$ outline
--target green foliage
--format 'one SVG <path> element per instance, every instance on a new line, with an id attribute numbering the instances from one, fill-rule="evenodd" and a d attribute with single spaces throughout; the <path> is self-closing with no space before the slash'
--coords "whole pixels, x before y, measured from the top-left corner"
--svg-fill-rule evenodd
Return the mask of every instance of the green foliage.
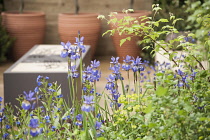
<path id="1" fill-rule="evenodd" d="M 14 41 L 14 39 L 10 37 L 6 30 L 2 25 L 1 23 L 0 27 L 0 62 L 4 62 L 7 58 L 6 54 L 7 55 L 9 50 L 11 46 Z M 1 22 L 1 18 L 0 21 Z"/>
<path id="2" fill-rule="evenodd" d="M 0 12 L 5 11 L 5 9 L 4 0 L 0 0 Z"/>
<path id="3" fill-rule="evenodd" d="M 5 104 L 5 109 L 0 109 L 0 124 L 1 130 L 0 136 L 10 139 L 77 139 L 82 140 L 97 139 L 102 140 L 106 139 L 111 140 L 122 140 L 126 139 L 133 140 L 206 140 L 210 139 L 210 69 L 202 64 L 205 59 L 209 64 L 209 55 L 204 54 L 201 50 L 209 46 L 209 36 L 204 38 L 203 42 L 192 43 L 189 39 L 193 39 L 194 34 L 187 34 L 187 36 L 182 35 L 169 41 L 162 40 L 160 36 L 179 32 L 174 26 L 178 20 L 172 14 L 168 19 L 164 19 L 157 20 L 153 17 L 140 17 L 142 23 L 133 18 L 127 17 L 121 20 L 112 19 L 108 21 L 109 24 L 113 22 L 119 25 L 117 29 L 107 31 L 105 34 L 110 33 L 111 35 L 115 32 L 121 34 L 125 33 L 129 35 L 142 37 L 144 39 L 139 43 L 149 43 L 144 49 L 152 47 L 154 55 L 161 50 L 165 51 L 164 54 L 168 55 L 171 64 L 165 63 L 156 63 L 155 66 L 150 66 L 147 62 L 143 63 L 140 58 L 136 58 L 126 57 L 126 61 L 122 65 L 118 62 L 118 58 L 111 57 L 110 70 L 113 70 L 112 75 L 109 75 L 108 81 L 102 94 L 102 96 L 97 94 L 96 87 L 96 82 L 100 76 L 100 71 L 96 70 L 101 62 L 95 61 L 91 61 L 91 66 L 84 71 L 81 59 L 80 61 L 80 75 L 84 98 L 77 100 L 75 95 L 79 94 L 74 85 L 78 74 L 75 69 L 71 69 L 71 61 L 76 61 L 68 57 L 68 64 L 70 68 L 68 71 L 70 90 L 70 100 L 73 106 L 69 106 L 61 96 L 60 86 L 56 82 L 48 84 L 48 78 L 39 77 L 37 80 L 38 86 L 35 91 L 37 97 L 35 101 L 38 106 L 34 109 L 26 110 L 17 107 L 19 111 L 18 115 L 13 116 L 14 108 L 9 104 Z M 40 122 L 36 129 L 42 128 L 42 132 L 33 137 L 28 133 L 34 128 L 29 125 L 32 119 L 38 119 Z M 177 56 L 177 51 L 169 51 L 173 47 L 175 40 L 179 42 L 185 52 L 185 56 Z M 73 54 L 69 43 L 66 44 L 62 42 L 64 48 L 60 55 L 64 57 L 69 56 L 69 51 Z M 22 96 L 18 97 L 19 103 L 26 106 L 25 100 L 31 101 L 33 99 L 30 93 L 27 98 Z M 203 17 L 201 28 L 205 28 L 209 21 L 208 14 Z M 153 5 L 154 14 L 157 14 L 160 9 L 157 5 Z M 99 102 L 102 97 L 104 98 L 104 107 L 99 106 Z M 125 72 L 125 77 L 121 72 L 121 65 Z M 164 25 L 161 30 L 157 30 L 160 24 Z M 78 44 L 82 45 L 79 34 Z M 83 118 L 77 119 L 79 113 Z M 17 125 L 17 121 L 21 122 L 21 125 Z M 97 121 L 102 125 L 97 126 Z M 131 38 L 126 38 L 123 42 Z M 128 27 L 129 23 L 133 23 Z M 87 111 L 87 108 L 92 110 Z M 0 98 L 1 104 L 2 98 Z M 100 113 L 99 117 L 97 113 Z M 104 18 L 104 16 L 99 17 Z"/>
<path id="4" fill-rule="evenodd" d="M 205 27 L 202 25 L 204 21 L 202 20 L 204 16 L 207 16 L 210 12 L 210 2 L 209 0 L 197 1 L 192 2 L 189 0 L 187 2 L 188 9 L 187 7 L 187 12 L 191 14 L 189 15 L 187 21 L 188 19 L 189 25 L 188 23 L 187 29 L 191 30 L 192 32 L 196 34 L 196 37 L 200 39 L 206 36 L 207 35 L 209 30 L 204 30 L 204 28 L 201 28 L 202 26 Z M 206 29 L 209 29 L 209 25 L 207 25 Z"/>
<path id="5" fill-rule="evenodd" d="M 129 17 L 120 21 L 114 20 L 114 22 L 121 25 L 120 27 L 114 30 L 110 30 L 104 34 L 116 32 L 120 34 L 126 33 L 131 36 L 134 35 L 144 38 L 140 43 L 150 43 L 149 46 L 145 46 L 144 49 L 153 48 L 154 55 L 162 49 L 169 58 L 172 64 L 172 69 L 167 67 L 168 64 L 155 64 L 155 79 L 153 83 L 137 84 L 134 93 L 129 92 L 119 97 L 119 103 L 122 103 L 123 107 L 115 111 L 113 117 L 113 122 L 103 128 L 108 134 L 104 136 L 110 139 L 140 139 L 151 140 L 156 139 L 160 140 L 163 139 L 184 140 L 210 139 L 210 113 L 209 115 L 210 107 L 210 71 L 209 67 L 204 67 L 202 61 L 210 62 L 209 51 L 209 33 L 204 36 L 200 42 L 194 43 L 188 39 L 197 39 L 195 34 L 191 33 L 175 37 L 169 41 L 165 41 L 162 37 L 171 34 L 179 33 L 175 25 L 181 20 L 181 24 L 183 19 L 177 18 L 173 15 L 169 15 L 169 18 L 162 18 L 157 20 L 153 17 L 140 17 L 141 19 L 146 21 L 146 24 L 137 22 L 137 19 L 128 20 Z M 209 14 L 204 14 L 198 22 L 202 22 L 200 28 L 209 31 Z M 177 47 L 182 46 L 183 50 L 185 51 L 186 55 L 182 57 L 177 55 L 177 51 L 169 51 L 175 46 L 174 42 L 180 42 Z M 153 5 L 153 16 L 157 15 L 161 9 L 158 5 Z M 130 27 L 125 26 L 127 21 L 133 23 Z M 109 20 L 109 25 L 113 20 Z M 204 49 L 207 53 L 202 53 Z M 142 75 L 140 71 L 138 75 Z M 142 88 L 142 90 L 138 90 L 138 88 Z M 178 59 L 175 57 L 181 57 Z"/>
<path id="6" fill-rule="evenodd" d="M 182 22 L 177 22 L 176 26 L 175 26 L 177 30 L 181 31 L 185 31 L 185 29 L 188 24 L 186 20 L 188 16 L 188 13 L 185 12 L 187 8 L 186 3 L 187 0 L 154 0 L 153 3 L 154 4 L 158 4 L 159 6 L 162 10 L 158 10 L 158 14 L 154 16 L 156 20 L 166 18 L 164 19 L 168 19 L 170 17 L 179 18 L 183 19 Z M 161 30 L 161 27 L 164 25 L 162 24 L 161 23 L 158 30 Z M 169 14 L 170 12 L 170 16 Z"/>
<path id="7" fill-rule="evenodd" d="M 208 53 L 210 50 L 210 46 L 208 38 L 209 38 L 210 24 L 209 25 L 210 19 L 210 1 L 208 0 L 198 1 L 194 1 L 192 4 L 189 0 L 187 1 L 188 7 L 187 11 L 190 13 L 191 13 L 188 18 L 189 25 L 186 27 L 189 29 L 194 33 L 197 40 L 199 40 L 200 43 L 198 44 L 201 46 L 199 46 L 201 53 L 205 54 L 202 59 L 210 60 L 210 54 Z"/>

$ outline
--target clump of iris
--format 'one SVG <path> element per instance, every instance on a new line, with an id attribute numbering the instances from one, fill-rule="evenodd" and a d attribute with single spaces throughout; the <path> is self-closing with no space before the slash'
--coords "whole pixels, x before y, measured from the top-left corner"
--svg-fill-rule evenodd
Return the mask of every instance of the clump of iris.
<path id="1" fill-rule="evenodd" d="M 117 82 L 118 80 L 122 80 L 124 79 L 121 75 L 120 68 L 121 70 L 121 66 L 119 62 L 119 57 L 111 57 L 110 68 L 111 71 L 112 69 L 112 75 L 111 73 L 107 79 L 108 81 L 105 87 L 106 87 L 106 88 L 111 94 L 112 100 L 110 104 L 110 106 L 116 109 L 118 109 L 121 105 L 122 104 L 118 103 L 118 99 L 120 96 L 121 95 L 118 90 L 118 86 Z"/>
<path id="2" fill-rule="evenodd" d="M 34 137 L 40 134 L 41 132 L 42 134 L 42 130 L 43 129 L 39 128 L 39 123 L 38 119 L 36 119 L 32 118 L 31 120 L 30 118 L 29 128 L 30 126 L 30 135 Z"/>
<path id="3" fill-rule="evenodd" d="M 22 102 L 22 108 L 25 110 L 29 110 L 30 108 L 34 109 L 35 103 L 35 102 L 32 101 L 34 101 L 36 100 L 36 97 L 33 97 L 35 93 L 36 92 L 29 91 L 28 95 L 24 90 L 23 94 L 24 92 L 24 100 Z M 33 103 L 31 106 L 31 101 L 32 103 L 33 102 Z"/>

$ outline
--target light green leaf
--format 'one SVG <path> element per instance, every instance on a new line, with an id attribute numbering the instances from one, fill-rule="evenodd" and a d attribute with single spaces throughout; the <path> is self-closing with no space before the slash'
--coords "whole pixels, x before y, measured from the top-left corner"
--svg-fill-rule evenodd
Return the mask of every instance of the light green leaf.
<path id="1" fill-rule="evenodd" d="M 168 19 L 160 19 L 159 22 L 169 22 Z"/>
<path id="2" fill-rule="evenodd" d="M 204 117 L 199 118 L 200 121 L 204 121 L 209 119 L 205 117 Z"/>
<path id="3" fill-rule="evenodd" d="M 144 111 L 144 113 L 149 113 L 153 112 L 155 108 L 151 105 L 153 104 L 151 102 Z"/>
<path id="4" fill-rule="evenodd" d="M 155 123 L 150 123 L 149 126 L 151 128 L 153 128 L 157 126 L 157 124 Z"/>
<path id="5" fill-rule="evenodd" d="M 163 96 L 167 93 L 168 89 L 161 86 L 159 86 L 156 91 L 156 94 L 159 96 Z"/>
<path id="6" fill-rule="evenodd" d="M 131 37 L 129 37 L 125 38 L 129 41 L 131 40 Z"/>
<path id="7" fill-rule="evenodd" d="M 184 110 L 188 111 L 186 112 L 191 112 L 192 110 L 192 106 L 188 104 L 186 104 L 184 108 Z"/>
<path id="8" fill-rule="evenodd" d="M 98 140 L 107 140 L 103 137 L 99 137 L 99 138 L 96 139 Z"/>
<path id="9" fill-rule="evenodd" d="M 120 46 L 122 46 L 122 44 L 127 40 L 125 39 L 121 39 L 120 42 Z"/>
<path id="10" fill-rule="evenodd" d="M 154 24 L 157 28 L 159 25 L 159 23 L 158 22 L 154 22 Z"/>
<path id="11" fill-rule="evenodd" d="M 207 42 L 210 47 L 210 40 L 207 41 Z"/>

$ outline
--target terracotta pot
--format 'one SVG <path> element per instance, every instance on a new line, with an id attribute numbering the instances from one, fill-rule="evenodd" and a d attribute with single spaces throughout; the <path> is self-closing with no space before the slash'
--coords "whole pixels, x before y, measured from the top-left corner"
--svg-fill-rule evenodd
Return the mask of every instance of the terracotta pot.
<path id="1" fill-rule="evenodd" d="M 58 17 L 58 30 L 61 41 L 67 43 L 65 42 L 70 41 L 72 44 L 75 43 L 75 37 L 79 36 L 78 35 L 78 31 L 80 31 L 82 37 L 83 35 L 84 37 L 84 44 L 86 45 L 90 45 L 91 47 L 91 56 L 93 59 L 93 55 L 94 56 L 100 32 L 101 27 L 100 20 L 97 19 L 98 14 L 92 13 L 81 13 L 77 15 L 68 13 L 60 13 Z"/>
<path id="2" fill-rule="evenodd" d="M 122 61 L 125 56 L 128 55 L 135 57 L 140 56 L 141 52 L 139 45 L 138 47 L 137 41 L 141 40 L 142 38 L 141 36 L 141 38 L 137 36 L 132 37 L 130 41 L 126 41 L 121 47 L 120 44 L 120 40 L 125 38 L 129 36 L 124 34 L 120 35 L 117 32 L 112 36 L 112 40 L 116 50 L 117 56 L 120 57 L 120 61 Z M 128 16 L 128 15 L 135 18 L 139 19 L 139 22 L 141 22 L 139 17 L 144 16 L 146 16 L 150 14 L 152 12 L 144 10 L 139 10 L 141 11 L 135 11 L 134 13 L 130 13 L 126 14 L 121 12 L 116 12 L 119 14 L 115 14 L 118 20 L 123 19 L 124 16 Z M 116 29 L 117 27 L 117 25 L 110 24 L 110 29 Z M 112 16 L 111 18 L 113 18 Z"/>
<path id="3" fill-rule="evenodd" d="M 11 36 L 15 38 L 15 41 L 13 46 L 12 47 L 12 57 L 15 61 L 19 59 L 22 56 L 30 49 L 35 45 L 38 44 L 43 44 L 44 40 L 45 32 L 45 25 L 46 23 L 45 18 L 45 14 L 42 12 L 25 12 L 21 14 L 20 14 L 17 12 L 3 12 L 2 15 L 2 23 L 6 28 L 6 29 L 10 35 Z"/>

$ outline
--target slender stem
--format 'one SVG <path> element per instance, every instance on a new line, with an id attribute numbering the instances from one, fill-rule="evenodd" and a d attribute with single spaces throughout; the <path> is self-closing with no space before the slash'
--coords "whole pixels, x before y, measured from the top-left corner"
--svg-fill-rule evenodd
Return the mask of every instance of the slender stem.
<path id="1" fill-rule="evenodd" d="M 74 102 L 73 101 L 73 90 L 71 86 L 71 82 L 73 82 L 71 78 L 70 80 L 71 75 L 70 77 L 71 73 L 71 60 L 72 59 L 68 58 L 68 79 L 70 94 L 70 103 Z M 69 105 L 70 105 L 70 104 L 69 103 Z M 72 103 L 72 105 L 73 105 L 73 104 Z"/>
<path id="2" fill-rule="evenodd" d="M 193 55 L 192 54 L 193 57 L 199 64 L 202 68 L 204 71 L 205 69 L 201 62 Z"/>
<path id="3" fill-rule="evenodd" d="M 96 116 L 98 109 L 98 107 L 96 106 L 98 103 L 96 99 L 96 81 L 94 81 L 94 86 L 93 84 L 94 88 L 94 116 Z"/>
<path id="4" fill-rule="evenodd" d="M 2 124 L 0 126 L 1 130 L 1 134 L 3 134 L 3 128 L 2 130 L 3 126 L 3 119 L 0 124 Z M 0 115 L 1 119 L 3 115 L 3 114 L 2 112 L 2 115 Z"/>
<path id="5" fill-rule="evenodd" d="M 170 54 L 168 50 L 167 50 L 160 44 L 155 40 L 153 39 L 149 36 L 148 36 L 153 42 L 157 44 L 166 52 L 167 52 L 170 57 Z M 177 67 L 179 66 L 176 61 L 172 58 L 172 60 Z"/>
<path id="6" fill-rule="evenodd" d="M 72 100 L 73 98 L 72 102 L 72 106 L 75 107 L 75 95 L 74 82 L 74 78 L 71 78 L 71 82 L 72 90 L 73 91 L 72 94 Z"/>
<path id="7" fill-rule="evenodd" d="M 127 93 L 130 94 L 130 78 L 129 69 L 127 73 L 128 77 L 128 88 L 127 91 L 128 89 Z"/>

